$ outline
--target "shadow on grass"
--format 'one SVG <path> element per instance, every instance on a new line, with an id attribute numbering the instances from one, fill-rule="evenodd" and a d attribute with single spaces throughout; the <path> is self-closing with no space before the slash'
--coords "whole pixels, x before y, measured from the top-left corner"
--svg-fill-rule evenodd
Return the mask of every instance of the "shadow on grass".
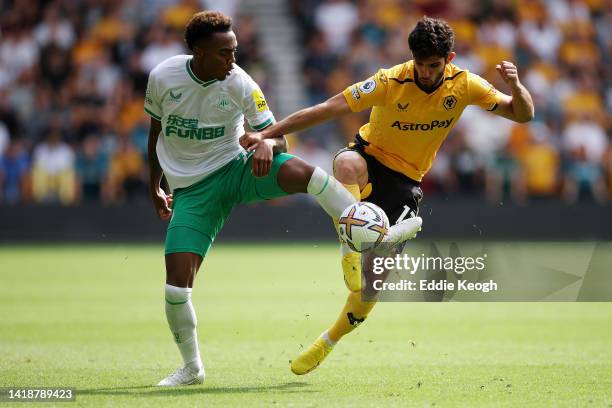
<path id="1" fill-rule="evenodd" d="M 227 387 L 208 387 L 204 384 L 199 386 L 195 386 L 172 388 L 157 387 L 148 385 L 140 386 L 88 389 L 77 389 L 75 393 L 77 397 L 87 395 L 128 395 L 151 396 L 162 396 L 208 394 L 234 394 L 275 392 L 273 393 L 318 392 L 314 390 L 304 390 L 303 388 L 310 384 L 303 382 L 289 382 L 273 385 L 251 386 Z"/>

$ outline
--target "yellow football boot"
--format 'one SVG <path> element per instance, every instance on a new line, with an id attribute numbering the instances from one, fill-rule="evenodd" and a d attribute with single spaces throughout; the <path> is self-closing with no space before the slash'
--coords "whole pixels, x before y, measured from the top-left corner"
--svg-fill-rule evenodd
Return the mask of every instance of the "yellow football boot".
<path id="1" fill-rule="evenodd" d="M 352 292 L 356 292 L 360 291 L 362 287 L 361 266 L 361 254 L 357 252 L 349 252 L 342 256 L 342 261 L 341 261 L 344 278 L 345 283 L 348 289 Z"/>
<path id="2" fill-rule="evenodd" d="M 319 337 L 311 346 L 300 354 L 296 359 L 291 362 L 291 371 L 297 375 L 303 375 L 308 373 L 320 365 L 320 364 L 333 349 L 322 337 Z"/>

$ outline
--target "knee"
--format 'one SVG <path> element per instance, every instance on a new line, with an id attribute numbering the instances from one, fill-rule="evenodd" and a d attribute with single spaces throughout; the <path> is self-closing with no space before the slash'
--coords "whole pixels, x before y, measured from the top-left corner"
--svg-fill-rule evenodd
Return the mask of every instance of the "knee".
<path id="1" fill-rule="evenodd" d="M 340 154 L 334 161 L 334 174 L 335 178 L 346 184 L 350 183 L 354 184 L 358 183 L 367 170 L 363 159 L 359 156 L 344 154 Z"/>

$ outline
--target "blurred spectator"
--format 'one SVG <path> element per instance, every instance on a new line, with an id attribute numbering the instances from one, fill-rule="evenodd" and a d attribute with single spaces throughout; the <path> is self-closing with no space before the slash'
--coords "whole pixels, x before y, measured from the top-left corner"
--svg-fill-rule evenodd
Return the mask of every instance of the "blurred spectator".
<path id="1" fill-rule="evenodd" d="M 538 122 L 534 122 L 528 126 L 529 130 L 527 136 L 529 139 L 526 145 L 519 148 L 518 153 L 518 157 L 520 168 L 520 188 L 517 192 L 517 200 L 523 202 L 528 197 L 534 199 L 553 198 L 558 194 L 560 185 L 559 175 L 560 173 L 560 157 L 557 148 L 550 142 L 552 137 L 545 124 Z"/>
<path id="2" fill-rule="evenodd" d="M 69 50 L 72 46 L 75 40 L 75 34 L 73 25 L 69 20 L 61 16 L 59 8 L 56 5 L 52 4 L 44 11 L 44 19 L 35 27 L 33 35 L 40 48 L 50 45 L 54 45 L 64 50 Z"/>
<path id="3" fill-rule="evenodd" d="M 556 59 L 558 50 L 562 42 L 563 38 L 561 30 L 549 20 L 546 14 L 538 16 L 536 20 L 532 21 L 527 20 L 522 23 L 519 28 L 519 32 L 526 44 L 529 52 L 533 54 L 534 58 L 547 61 L 553 61 Z"/>
<path id="4" fill-rule="evenodd" d="M 149 123 L 146 117 L 141 116 L 139 121 L 137 123 L 133 128 L 130 135 L 131 142 L 140 153 L 140 154 L 145 162 L 147 160 L 148 150 L 148 139 Z"/>
<path id="5" fill-rule="evenodd" d="M 109 196 L 111 201 L 118 202 L 139 195 L 143 196 L 146 189 L 145 163 L 139 151 L 132 143 L 128 135 L 121 135 L 116 151 L 111 156 L 108 175 L 109 189 Z"/>
<path id="6" fill-rule="evenodd" d="M 186 24 L 195 13 L 201 10 L 201 8 L 197 0 L 179 0 L 179 1 L 163 10 L 161 14 L 161 23 L 167 27 L 179 32 L 182 32 Z"/>
<path id="7" fill-rule="evenodd" d="M 38 47 L 31 33 L 23 26 L 17 24 L 14 26 L 3 28 L 2 36 L 2 41 L 0 41 L 0 65 L 3 66 L 7 84 L 17 80 L 24 70 L 31 68 L 38 60 Z"/>
<path id="8" fill-rule="evenodd" d="M 76 196 L 76 177 L 74 165 L 75 157 L 73 150 L 70 146 L 62 141 L 62 135 L 59 129 L 51 128 L 46 140 L 35 148 L 33 156 L 32 177 L 32 185 L 33 197 L 36 202 L 59 202 L 65 205 L 74 203 Z"/>
<path id="9" fill-rule="evenodd" d="M 590 199 L 602 204 L 607 201 L 607 195 L 603 169 L 600 163 L 594 162 L 589 160 L 584 146 L 578 146 L 570 151 L 563 187 L 563 195 L 565 200 L 570 203 L 576 203 L 577 201 Z"/>
<path id="10" fill-rule="evenodd" d="M 236 53 L 236 62 L 252 76 L 256 82 L 265 88 L 266 84 L 265 67 L 261 58 L 257 34 L 257 25 L 252 17 L 242 16 L 234 20 L 233 24 L 241 28 L 235 32 L 238 44 L 238 49 Z"/>
<path id="11" fill-rule="evenodd" d="M 108 156 L 100 149 L 100 142 L 97 136 L 93 134 L 85 138 L 76 158 L 76 168 L 78 176 L 79 192 L 79 199 L 86 201 L 98 201 L 107 202 L 110 200 L 107 176 L 108 172 Z"/>
<path id="12" fill-rule="evenodd" d="M 465 137 L 465 141 L 468 147 L 478 155 L 482 161 L 492 156 L 497 152 L 502 150 L 508 141 L 513 123 L 503 118 L 485 111 L 476 107 L 471 106 L 465 109 L 461 122 L 456 126 L 461 128 Z"/>
<path id="13" fill-rule="evenodd" d="M 519 166 L 515 157 L 510 149 L 510 145 L 506 144 L 501 150 L 490 156 L 486 168 L 486 172 L 485 187 L 487 198 L 490 202 L 495 203 L 503 202 L 509 196 L 517 202 L 524 202 L 524 196 L 521 190 Z"/>
<path id="14" fill-rule="evenodd" d="M 111 98 L 116 88 L 121 77 L 121 72 L 120 68 L 112 63 L 110 53 L 108 49 L 104 49 L 82 67 L 81 71 L 84 77 L 93 78 L 95 89 L 95 94 L 105 99 Z"/>
<path id="15" fill-rule="evenodd" d="M 203 9 L 219 11 L 228 16 L 235 18 L 237 15 L 241 1 L 242 0 L 202 0 L 199 2 L 203 5 Z"/>
<path id="16" fill-rule="evenodd" d="M 426 195 L 443 195 L 445 196 L 456 189 L 457 180 L 452 167 L 451 158 L 449 153 L 452 148 L 452 143 L 444 143 L 437 154 L 431 169 L 428 173 L 427 177 L 422 180 L 422 188 Z"/>
<path id="17" fill-rule="evenodd" d="M 357 9 L 354 4 L 347 0 L 325 0 L 315 9 L 315 20 L 316 26 L 325 36 L 331 50 L 335 53 L 345 52 L 349 44 L 352 31 L 356 28 L 359 23 Z"/>
<path id="18" fill-rule="evenodd" d="M 86 70 L 81 70 L 76 78 L 74 78 L 73 87 L 73 91 L 71 98 L 72 111 L 70 113 L 70 129 L 72 134 L 68 135 L 72 141 L 81 141 L 87 134 L 99 132 L 102 126 L 101 119 L 101 110 L 104 105 L 104 99 L 97 93 L 96 80 L 93 76 L 89 75 Z"/>
<path id="19" fill-rule="evenodd" d="M 177 36 L 171 29 L 158 25 L 154 25 L 151 30 L 148 37 L 147 45 L 142 54 L 140 64 L 140 68 L 145 72 L 149 72 L 158 64 L 169 57 L 180 54 L 185 53 L 185 49 L 183 46 L 181 41 L 176 38 Z"/>
<path id="20" fill-rule="evenodd" d="M 14 204 L 19 202 L 26 201 L 29 195 L 29 171 L 30 165 L 28 153 L 21 140 L 17 139 L 11 142 L 3 155 L 0 154 L 0 203 Z"/>
<path id="21" fill-rule="evenodd" d="M 91 31 L 92 40 L 107 48 L 111 48 L 124 41 L 128 41 L 133 36 L 134 28 L 131 22 L 122 16 L 122 2 L 109 2 L 104 9 L 103 15 L 98 18 L 93 25 Z"/>
<path id="22" fill-rule="evenodd" d="M 605 114 L 601 96 L 598 90 L 598 82 L 594 72 L 583 72 L 579 74 L 566 95 L 562 100 L 566 122 L 571 122 L 576 119 L 587 117 L 600 122 L 604 120 Z"/>
<path id="23" fill-rule="evenodd" d="M 460 131 L 455 134 L 452 142 L 450 151 L 452 152 L 450 158 L 451 164 L 456 180 L 456 184 L 457 192 L 463 195 L 472 195 L 483 190 L 484 182 L 484 172 L 482 160 L 474 150 L 470 149 L 466 140 L 465 134 Z"/>
<path id="24" fill-rule="evenodd" d="M 580 157 L 585 156 L 579 161 L 586 160 L 593 163 L 600 164 L 607 149 L 608 145 L 608 138 L 603 128 L 598 123 L 591 119 L 589 114 L 583 114 L 581 118 L 569 124 L 566 128 L 563 134 L 563 142 L 565 150 L 570 153 L 580 150 L 584 152 L 579 154 Z"/>
<path id="25" fill-rule="evenodd" d="M 608 149 L 608 138 L 603 128 L 593 119 L 591 114 L 584 112 L 577 119 L 566 127 L 563 136 L 563 146 L 566 153 L 566 169 L 563 190 L 563 195 L 565 200 L 573 203 L 580 200 L 592 199 L 601 204 L 608 199 L 607 187 L 605 182 L 604 159 Z"/>
<path id="26" fill-rule="evenodd" d="M 319 32 L 315 32 L 310 39 L 309 48 L 309 52 L 304 61 L 304 74 L 311 101 L 311 105 L 322 102 L 327 98 L 326 79 L 335 65 L 336 58 L 331 52 L 329 48 L 324 35 Z"/>
<path id="27" fill-rule="evenodd" d="M 514 16 L 510 13 L 506 14 L 500 11 L 499 13 L 494 13 L 486 18 L 480 26 L 478 33 L 478 40 L 481 42 L 494 44 L 508 50 L 512 50 L 515 48 L 518 34 L 513 21 Z"/>
<path id="28" fill-rule="evenodd" d="M 554 21 L 562 26 L 567 26 L 576 23 L 588 23 L 590 19 L 590 14 L 589 9 L 585 2 L 581 0 L 578 1 L 574 0 L 547 0 L 546 4 L 551 16 Z"/>
<path id="29" fill-rule="evenodd" d="M 55 43 L 51 43 L 42 47 L 40 53 L 40 62 L 39 67 L 41 79 L 47 84 L 49 84 L 53 89 L 58 90 L 67 82 L 72 71 L 72 67 L 69 50 L 63 48 Z"/>

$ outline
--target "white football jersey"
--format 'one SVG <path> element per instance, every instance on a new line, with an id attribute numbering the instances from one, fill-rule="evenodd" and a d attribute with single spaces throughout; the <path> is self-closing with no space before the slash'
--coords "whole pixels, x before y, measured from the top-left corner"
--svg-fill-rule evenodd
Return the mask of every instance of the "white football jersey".
<path id="1" fill-rule="evenodd" d="M 275 122 L 274 118 L 259 87 L 247 73 L 235 64 L 230 74 L 223 80 L 200 81 L 193 73 L 190 66 L 191 55 L 179 55 L 167 59 L 155 67 L 150 73 L 146 93 L 144 110 L 152 117 L 160 121 L 162 125 L 162 131 L 158 138 L 156 149 L 161 167 L 172 190 L 189 186 L 202 179 L 237 157 L 244 149 L 239 145 L 238 138 L 244 134 L 244 116 L 254 130 L 260 130 Z"/>

